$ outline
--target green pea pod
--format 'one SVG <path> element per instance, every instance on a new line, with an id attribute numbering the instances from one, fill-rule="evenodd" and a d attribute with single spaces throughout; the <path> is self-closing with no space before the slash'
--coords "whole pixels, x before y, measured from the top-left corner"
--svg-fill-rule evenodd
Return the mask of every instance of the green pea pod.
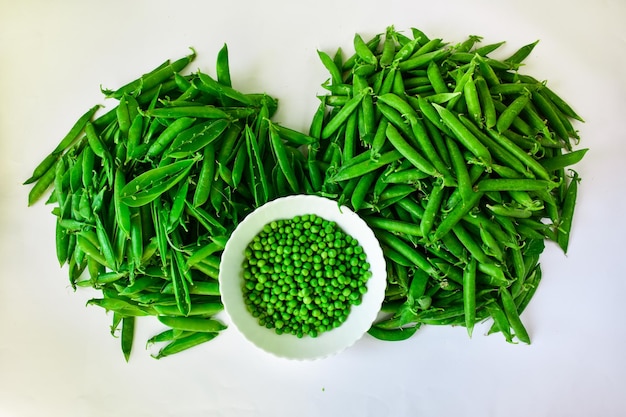
<path id="1" fill-rule="evenodd" d="M 56 162 L 60 157 L 79 137 L 84 130 L 86 125 L 92 118 L 101 105 L 95 105 L 86 112 L 79 118 L 53 151 L 35 168 L 30 178 L 25 181 L 24 185 L 33 183 L 40 179 Z"/>
<path id="2" fill-rule="evenodd" d="M 181 117 L 170 124 L 159 136 L 154 143 L 151 144 L 147 152 L 147 157 L 154 157 L 161 154 L 171 143 L 179 133 L 190 127 L 195 121 L 195 119 L 190 117 Z"/>
<path id="3" fill-rule="evenodd" d="M 126 185 L 124 173 L 119 166 L 116 170 L 114 182 L 113 196 L 115 212 L 115 218 L 118 226 L 125 236 L 130 236 L 131 224 L 131 217 L 129 207 L 125 204 L 122 203 L 121 196 L 121 192 Z"/>
<path id="4" fill-rule="evenodd" d="M 121 202 L 130 207 L 139 207 L 147 204 L 154 200 L 174 186 L 185 177 L 189 171 L 199 158 L 194 158 L 175 162 L 170 164 L 147 171 L 134 178 L 122 189 L 120 198 Z"/>
<path id="5" fill-rule="evenodd" d="M 122 318 L 121 343 L 121 347 L 125 360 L 128 362 L 131 354 L 134 337 L 135 329 L 135 316 L 127 316 Z"/>
<path id="6" fill-rule="evenodd" d="M 213 181 L 215 172 L 215 149 L 213 145 L 209 144 L 203 149 L 203 159 L 198 177 L 197 183 L 193 198 L 193 206 L 196 207 L 203 205 L 208 199 L 210 194 L 212 181 Z"/>
<path id="7" fill-rule="evenodd" d="M 185 203 L 189 187 L 189 181 L 183 181 L 176 193 L 174 194 L 172 207 L 169 214 L 167 228 L 169 231 L 173 230 L 178 223 L 181 217 L 185 207 Z"/>
<path id="8" fill-rule="evenodd" d="M 222 48 L 218 52 L 216 62 L 216 69 L 217 81 L 221 84 L 228 87 L 232 87 L 229 62 L 228 48 L 225 43 Z"/>
<path id="9" fill-rule="evenodd" d="M 99 216 L 95 216 L 96 228 L 96 232 L 101 253 L 102 253 L 107 262 L 112 268 L 113 270 L 117 270 L 117 263 L 112 244 L 108 234 Z"/>
<path id="10" fill-rule="evenodd" d="M 209 302 L 205 303 L 194 303 L 191 307 L 189 311 L 188 316 L 212 316 L 218 313 L 223 310 L 223 304 L 216 302 Z M 174 317 L 182 315 L 176 306 L 162 305 L 155 305 L 153 307 L 158 314 L 166 316 L 172 316 Z"/>
<path id="11" fill-rule="evenodd" d="M 396 329 L 384 329 L 374 326 L 373 326 L 368 330 L 368 334 L 380 340 L 387 341 L 400 341 L 408 339 L 415 334 L 419 327 L 419 324 L 415 324 L 408 327 L 404 327 Z"/>
<path id="12" fill-rule="evenodd" d="M 135 304 L 120 298 L 115 298 L 105 297 L 103 298 L 97 298 L 88 300 L 86 305 L 95 305 L 103 308 L 108 311 L 112 311 L 120 314 L 123 316 L 143 316 L 156 315 L 156 312 L 152 308 Z"/>
<path id="13" fill-rule="evenodd" d="M 149 72 L 119 88 L 115 91 L 107 90 L 102 91 L 107 97 L 120 99 L 125 94 L 138 95 L 142 91 L 146 91 L 151 89 L 171 78 L 175 73 L 180 72 L 195 59 L 196 54 L 192 47 L 192 53 L 173 62 L 167 60 L 163 63 Z"/>
<path id="14" fill-rule="evenodd" d="M 217 332 L 193 332 L 186 336 L 178 338 L 174 340 L 160 350 L 157 355 L 152 356 L 156 359 L 160 359 L 189 349 L 211 340 L 217 336 Z"/>
<path id="15" fill-rule="evenodd" d="M 200 72 L 198 74 L 198 82 L 193 84 L 200 90 L 213 95 L 223 101 L 225 99 L 230 99 L 245 105 L 250 106 L 254 105 L 254 101 L 248 96 L 224 84 L 222 84 L 207 74 Z"/>
<path id="16" fill-rule="evenodd" d="M 571 230 L 578 190 L 578 186 L 579 178 L 578 173 L 574 172 L 573 176 L 567 189 L 562 206 L 560 223 L 557 232 L 557 243 L 564 253 L 567 253 L 569 242 L 569 238 Z"/>
<path id="17" fill-rule="evenodd" d="M 281 138 L 277 129 L 274 124 L 270 124 L 270 142 L 279 166 L 293 192 L 297 193 L 300 189 L 296 175 L 292 164 L 290 163 L 287 149 Z"/>
<path id="18" fill-rule="evenodd" d="M 53 184 L 55 177 L 57 160 L 54 164 L 50 166 L 46 172 L 42 176 L 37 179 L 35 184 L 29 193 L 28 198 L 28 206 L 31 206 L 37 202 L 46 192 Z"/>
<path id="19" fill-rule="evenodd" d="M 174 158 L 186 158 L 218 139 L 231 123 L 226 119 L 218 119 L 202 123 L 182 132 L 175 138 L 165 155 Z"/>
<path id="20" fill-rule="evenodd" d="M 161 323 L 172 328 L 188 331 L 205 332 L 217 332 L 226 329 L 226 325 L 216 319 L 196 318 L 161 316 L 157 317 Z"/>

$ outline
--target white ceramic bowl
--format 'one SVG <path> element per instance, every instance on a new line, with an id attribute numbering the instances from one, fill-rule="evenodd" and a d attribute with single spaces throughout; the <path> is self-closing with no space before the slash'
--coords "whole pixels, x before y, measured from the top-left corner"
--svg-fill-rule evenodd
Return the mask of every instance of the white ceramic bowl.
<path id="1" fill-rule="evenodd" d="M 250 214 L 240 223 L 231 236 L 223 252 L 220 267 L 219 279 L 221 295 L 225 310 L 235 327 L 242 333 L 245 338 L 261 349 L 279 357 L 302 360 L 323 358 L 340 352 L 353 344 L 365 334 L 377 316 L 383 302 L 386 285 L 386 267 L 381 247 L 373 232 L 358 215 L 345 206 L 340 207 L 336 201 L 317 196 L 295 195 L 270 201 Z M 258 324 L 257 319 L 250 314 L 246 307 L 242 290 L 243 279 L 242 270 L 245 248 L 267 223 L 275 220 L 292 218 L 303 214 L 315 214 L 327 220 L 335 221 L 340 228 L 356 239 L 363 248 L 371 267 L 372 276 L 367 283 L 368 290 L 363 296 L 361 304 L 353 306 L 347 319 L 341 326 L 325 332 L 314 338 L 307 336 L 300 338 L 290 334 L 277 334 L 274 329 L 269 329 Z"/>

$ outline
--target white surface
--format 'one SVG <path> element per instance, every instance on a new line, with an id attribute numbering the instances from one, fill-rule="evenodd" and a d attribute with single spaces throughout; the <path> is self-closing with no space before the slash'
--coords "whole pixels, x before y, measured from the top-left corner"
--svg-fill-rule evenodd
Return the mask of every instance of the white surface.
<path id="1" fill-rule="evenodd" d="M 518 0 L 502 2 L 461 0 L 423 1 L 322 0 L 312 1 L 186 1 L 0 0 L 0 233 L 0 415 L 4 417 L 57 416 L 69 417 L 102 416 L 397 416 L 622 416 L 626 414 L 626 334 L 624 300 L 626 289 L 625 247 L 626 167 L 626 81 L 626 4 L 621 0 Z M 118 340 L 108 334 L 110 319 L 98 307 L 85 307 L 88 291 L 73 292 L 68 286 L 66 269 L 60 270 L 54 254 L 54 223 L 47 206 L 26 207 L 28 188 L 19 185 L 89 106 L 103 102 L 98 86 L 114 88 L 168 59 L 185 55 L 191 45 L 200 53 L 195 65 L 213 74 L 215 56 L 225 41 L 229 47 L 234 85 L 245 91 L 266 91 L 282 100 L 277 119 L 295 128 L 305 129 L 317 103 L 315 96 L 327 75 L 316 54 L 317 48 L 333 53 L 338 45 L 350 52 L 354 32 L 370 35 L 383 31 L 389 23 L 406 30 L 413 26 L 454 43 L 471 34 L 483 35 L 486 43 L 506 40 L 506 53 L 537 39 L 541 40 L 524 71 L 547 81 L 585 117 L 587 123 L 578 126 L 584 146 L 592 149 L 577 167 L 582 179 L 568 257 L 550 245 L 542 259 L 544 280 L 523 318 L 534 342 L 530 346 L 506 344 L 499 335 L 483 336 L 488 327 L 478 327 L 470 341 L 462 328 L 425 328 L 409 341 L 393 344 L 366 337 L 340 355 L 317 362 L 290 362 L 271 357 L 249 345 L 235 332 L 227 332 L 198 349 L 158 361 L 151 358 L 140 343 L 161 328 L 150 320 L 139 320 L 138 344 L 128 364 L 124 362 Z"/>
<path id="2" fill-rule="evenodd" d="M 377 317 L 384 299 L 386 287 L 386 270 L 385 261 L 381 247 L 373 232 L 357 214 L 345 206 L 340 207 L 335 201 L 321 197 L 309 195 L 294 195 L 273 200 L 265 204 L 247 216 L 235 229 L 228 242 L 221 258 L 219 280 L 221 294 L 225 310 L 232 323 L 242 335 L 256 346 L 269 353 L 285 359 L 308 360 L 320 360 L 339 353 L 352 346 L 365 334 Z M 372 276 L 368 279 L 367 286 L 368 291 L 363 295 L 361 304 L 352 306 L 347 320 L 341 325 L 314 338 L 308 337 L 299 338 L 291 334 L 278 335 L 274 330 L 259 325 L 257 319 L 251 315 L 245 303 L 242 289 L 243 281 L 242 265 L 245 259 L 244 252 L 252 240 L 270 222 L 310 214 L 314 214 L 326 220 L 335 222 L 340 229 L 358 241 L 367 257 L 367 261 L 371 266 Z"/>

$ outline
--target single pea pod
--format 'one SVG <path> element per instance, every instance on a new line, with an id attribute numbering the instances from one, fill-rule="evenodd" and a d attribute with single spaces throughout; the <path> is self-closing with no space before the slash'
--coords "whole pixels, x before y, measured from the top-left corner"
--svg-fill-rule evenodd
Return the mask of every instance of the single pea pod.
<path id="1" fill-rule="evenodd" d="M 211 319 L 191 317 L 158 316 L 158 319 L 161 323 L 172 328 L 181 330 L 199 332 L 217 332 L 226 329 L 226 325 L 216 319 Z"/>
<path id="2" fill-rule="evenodd" d="M 176 162 L 144 172 L 127 183 L 121 191 L 120 201 L 130 207 L 139 207 L 151 202 L 170 189 L 185 177 L 199 158 L 193 158 Z"/>
<path id="3" fill-rule="evenodd" d="M 175 339 L 160 350 L 157 355 L 153 356 L 156 359 L 160 359 L 189 349 L 211 340 L 217 336 L 218 332 L 193 332 L 186 336 Z"/>
<path id="4" fill-rule="evenodd" d="M 226 119 L 216 119 L 196 125 L 189 129 L 180 133 L 174 140 L 165 155 L 174 158 L 186 158 L 218 139 L 231 123 Z"/>

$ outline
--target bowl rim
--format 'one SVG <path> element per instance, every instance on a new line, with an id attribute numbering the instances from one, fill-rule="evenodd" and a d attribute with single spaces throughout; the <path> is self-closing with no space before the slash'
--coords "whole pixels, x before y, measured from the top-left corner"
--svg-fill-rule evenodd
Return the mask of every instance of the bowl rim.
<path id="1" fill-rule="evenodd" d="M 374 233 L 364 220 L 351 209 L 329 198 L 313 195 L 298 194 L 274 199 L 260 206 L 244 218 L 237 226 L 229 238 L 222 254 L 218 279 L 224 310 L 233 325 L 244 338 L 258 348 L 277 357 L 300 360 L 313 360 L 332 356 L 350 347 L 362 337 L 377 318 L 383 303 L 386 286 L 386 264 L 381 246 Z M 347 319 L 341 326 L 322 333 L 314 338 L 307 336 L 299 338 L 291 334 L 278 334 L 272 329 L 268 329 L 259 325 L 257 320 L 248 311 L 243 300 L 242 289 L 243 278 L 241 273 L 244 256 L 243 251 L 251 240 L 265 225 L 274 220 L 287 219 L 304 214 L 315 214 L 327 220 L 332 220 L 345 232 L 355 238 L 364 249 L 372 274 L 367 283 L 368 290 L 363 296 L 361 304 L 351 306 L 351 311 Z"/>

